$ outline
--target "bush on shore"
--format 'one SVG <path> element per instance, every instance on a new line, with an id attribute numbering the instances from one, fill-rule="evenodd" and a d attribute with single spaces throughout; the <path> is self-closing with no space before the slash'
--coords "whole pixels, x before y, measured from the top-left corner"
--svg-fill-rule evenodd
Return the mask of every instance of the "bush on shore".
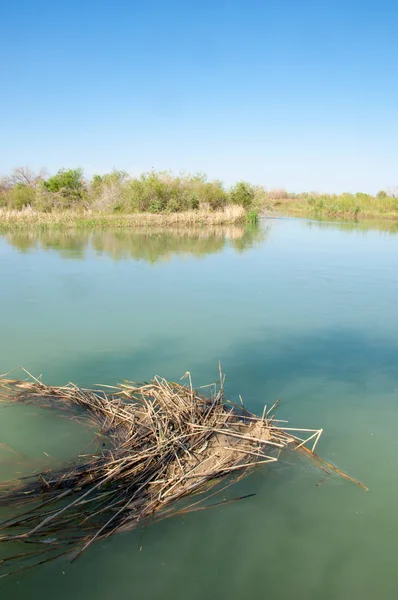
<path id="1" fill-rule="evenodd" d="M 247 211 L 256 209 L 256 188 L 245 182 L 240 182 L 228 190 L 221 181 L 210 181 L 203 175 L 182 175 L 174 176 L 169 173 L 152 171 L 133 178 L 123 171 L 116 171 L 103 175 L 96 175 L 90 180 L 85 179 L 81 169 L 61 169 L 54 175 L 46 178 L 42 173 L 36 176 L 29 171 L 30 176 L 22 179 L 15 175 L 26 170 L 17 168 L 9 177 L 4 177 L 0 182 L 0 207 L 11 210 L 23 210 L 27 208 L 46 213 L 68 210 L 89 210 L 95 212 L 130 214 L 135 213 L 171 213 L 201 210 L 216 211 L 223 210 L 230 205 L 239 205 Z"/>

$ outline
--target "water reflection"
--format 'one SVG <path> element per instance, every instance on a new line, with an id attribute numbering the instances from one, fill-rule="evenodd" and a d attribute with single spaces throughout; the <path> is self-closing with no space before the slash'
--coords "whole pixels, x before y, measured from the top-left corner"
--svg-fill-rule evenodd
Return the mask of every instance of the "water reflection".
<path id="1" fill-rule="evenodd" d="M 248 407 L 261 415 L 264 404 L 282 398 L 278 416 L 297 426 L 326 428 L 319 445 L 320 454 L 370 486 L 367 494 L 343 481 L 330 478 L 318 487 L 319 473 L 296 463 L 268 474 L 259 471 L 232 491 L 234 497 L 255 492 L 256 496 L 226 506 L 190 514 L 186 519 L 166 519 L 153 527 L 116 537 L 94 547 L 72 566 L 65 560 L 0 582 L 1 598 L 43 600 L 43 582 L 57 593 L 58 600 L 129 598 L 133 594 L 143 600 L 200 600 L 271 597 L 275 600 L 287 598 L 337 600 L 352 598 L 390 600 L 397 596 L 396 537 L 393 522 L 398 486 L 397 400 L 398 324 L 396 308 L 398 293 L 398 240 L 395 222 L 367 223 L 312 222 L 283 218 L 264 221 L 273 231 L 234 227 L 176 230 L 133 230 L 16 232 L 0 239 L 0 373 L 22 364 L 35 375 L 42 373 L 46 382 L 61 385 L 70 380 L 86 387 L 121 382 L 124 378 L 145 381 L 155 373 L 177 380 L 189 368 L 197 386 L 217 379 L 219 359 L 227 375 L 226 396 L 238 402 L 240 393 Z M 32 418 L 31 407 L 23 416 L 6 408 L 0 413 L 0 441 L 39 462 L 32 467 L 42 469 L 43 451 L 61 461 L 77 455 L 86 444 L 77 429 L 70 438 L 67 422 Z M 10 478 L 21 466 L 5 446 L 0 451 L 4 478 Z M 189 261 L 167 259 L 178 256 L 191 257 Z M 88 260 L 63 260 L 86 256 Z M 258 243 L 264 234 L 268 243 Z M 150 261 L 160 261 L 154 270 Z"/>
<path id="2" fill-rule="evenodd" d="M 370 220 L 341 222 L 330 220 L 311 220 L 307 221 L 307 225 L 311 228 L 332 229 L 336 230 L 337 229 L 349 232 L 360 232 L 365 233 L 371 231 L 378 231 L 382 233 L 393 234 L 398 234 L 398 221 L 393 221 L 385 219 L 386 220 Z"/>
<path id="3" fill-rule="evenodd" d="M 60 230 L 53 229 L 9 232 L 4 236 L 8 243 L 23 253 L 41 250 L 55 250 L 61 257 L 79 259 L 84 258 L 88 252 L 93 251 L 98 255 L 108 256 L 115 260 L 130 258 L 154 263 L 160 260 L 168 260 L 175 254 L 200 257 L 220 252 L 227 247 L 232 247 L 238 252 L 243 252 L 266 239 L 268 227 L 253 226 L 243 227 L 233 225 L 204 228 L 197 228 L 187 227 L 183 229 L 178 228 L 156 229 L 112 229 L 91 231 L 70 229 Z"/>

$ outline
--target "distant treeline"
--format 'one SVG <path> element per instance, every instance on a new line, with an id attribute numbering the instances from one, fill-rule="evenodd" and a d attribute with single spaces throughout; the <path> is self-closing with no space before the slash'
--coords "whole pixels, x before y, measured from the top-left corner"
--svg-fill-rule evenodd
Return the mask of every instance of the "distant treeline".
<path id="1" fill-rule="evenodd" d="M 25 167 L 15 168 L 11 175 L 0 178 L 0 209 L 11 211 L 21 211 L 30 208 L 37 213 L 59 213 L 84 211 L 112 215 L 132 215 L 140 213 L 157 214 L 194 212 L 215 213 L 231 207 L 240 207 L 241 213 L 255 218 L 258 213 L 265 210 L 291 215 L 356 219 L 363 218 L 398 218 L 398 188 L 388 191 L 381 191 L 375 196 L 363 193 L 321 194 L 315 192 L 294 194 L 283 189 L 271 190 L 241 180 L 229 188 L 218 180 L 208 180 L 204 174 L 186 174 L 174 175 L 167 172 L 152 171 L 134 177 L 125 172 L 116 170 L 104 175 L 95 175 L 90 179 L 85 178 L 82 169 L 60 169 L 55 175 L 47 176 L 42 172 L 37 174 Z M 238 221 L 241 217 L 237 212 L 233 220 Z"/>
<path id="2" fill-rule="evenodd" d="M 274 209 L 285 214 L 296 216 L 312 216 L 316 218 L 337 218 L 354 220 L 365 219 L 398 219 L 398 190 L 390 190 L 389 192 L 383 191 L 378 192 L 375 196 L 366 193 L 321 194 L 315 193 L 292 195 L 285 199 L 274 200 L 272 203 Z"/>

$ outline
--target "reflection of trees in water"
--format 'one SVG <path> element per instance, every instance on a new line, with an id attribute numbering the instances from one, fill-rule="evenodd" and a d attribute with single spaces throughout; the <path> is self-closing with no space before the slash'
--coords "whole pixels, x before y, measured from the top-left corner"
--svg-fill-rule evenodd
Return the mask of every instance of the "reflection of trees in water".
<path id="1" fill-rule="evenodd" d="M 222 251 L 228 245 L 241 252 L 250 248 L 257 242 L 263 241 L 269 231 L 259 226 L 242 227 L 230 225 L 204 228 L 164 229 L 138 229 L 130 230 L 122 229 L 114 230 L 110 229 L 89 231 L 67 229 L 63 230 L 50 229 L 41 231 L 26 231 L 9 232 L 5 237 L 9 243 L 23 252 L 39 249 L 49 249 L 57 251 L 63 258 L 83 258 L 90 247 L 98 254 L 102 254 L 117 260 L 132 258 L 153 263 L 171 258 L 174 254 L 200 257 Z"/>
<path id="2" fill-rule="evenodd" d="M 61 230 L 34 230 L 24 231 L 9 232 L 4 236 L 8 243 L 17 248 L 22 252 L 29 252 L 36 249 L 43 249 L 41 250 L 51 249 L 59 252 L 65 258 L 82 258 L 90 237 L 87 233 L 69 229 Z"/>
<path id="3" fill-rule="evenodd" d="M 353 231 L 365 233 L 372 231 L 377 231 L 389 234 L 398 234 L 398 222 L 385 219 L 383 220 L 367 220 L 340 222 L 316 220 L 307 221 L 307 225 L 309 228 L 328 229 L 337 229 L 345 231 Z"/>

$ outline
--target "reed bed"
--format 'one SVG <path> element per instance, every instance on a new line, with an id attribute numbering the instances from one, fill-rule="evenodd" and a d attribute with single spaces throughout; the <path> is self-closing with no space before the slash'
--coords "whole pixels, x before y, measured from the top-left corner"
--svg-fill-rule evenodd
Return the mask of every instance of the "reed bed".
<path id="1" fill-rule="evenodd" d="M 274 211 L 287 216 L 314 218 L 341 219 L 348 221 L 362 221 L 366 220 L 393 221 L 398 220 L 398 198 L 395 192 L 391 195 L 377 197 L 362 193 L 352 194 L 318 194 L 314 193 L 293 195 L 293 197 L 277 198 L 269 197 L 264 203 L 264 208 L 272 213 Z"/>
<path id="2" fill-rule="evenodd" d="M 277 463 L 282 450 L 290 448 L 312 459 L 329 475 L 333 470 L 347 478 L 352 479 L 315 455 L 314 451 L 323 430 L 299 430 L 286 427 L 274 417 L 275 405 L 258 417 L 243 406 L 230 403 L 224 396 L 223 375 L 219 386 L 208 386 L 205 391 L 194 389 L 188 372 L 188 386 L 157 377 L 145 385 L 126 382 L 116 388 L 83 389 L 72 384 L 62 387 L 49 386 L 30 376 L 26 381 L 0 378 L 0 402 L 21 403 L 59 410 L 64 414 L 96 429 L 97 447 L 93 453 L 79 455 L 75 461 L 58 469 L 49 469 L 19 480 L 0 483 L 0 506 L 13 514 L 0 524 L 0 548 L 7 548 L 7 553 L 0 561 L 0 577 L 45 563 L 67 553 L 75 560 L 95 542 L 117 532 L 128 531 L 148 522 L 203 508 L 220 487 L 226 488 L 258 465 Z M 185 497 L 200 494 L 192 503 L 181 502 Z"/>
<path id="3" fill-rule="evenodd" d="M 197 210 L 178 212 L 164 212 L 159 214 L 146 212 L 138 213 L 124 213 L 114 214 L 91 210 L 62 210 L 46 213 L 27 208 L 20 210 L 0 209 L 0 231 L 7 231 L 29 227 L 44 228 L 103 228 L 112 227 L 116 228 L 147 227 L 183 227 L 196 225 L 205 226 L 215 226 L 241 224 L 246 222 L 246 212 L 243 207 L 236 205 L 230 205 L 216 211 L 205 207 Z"/>

